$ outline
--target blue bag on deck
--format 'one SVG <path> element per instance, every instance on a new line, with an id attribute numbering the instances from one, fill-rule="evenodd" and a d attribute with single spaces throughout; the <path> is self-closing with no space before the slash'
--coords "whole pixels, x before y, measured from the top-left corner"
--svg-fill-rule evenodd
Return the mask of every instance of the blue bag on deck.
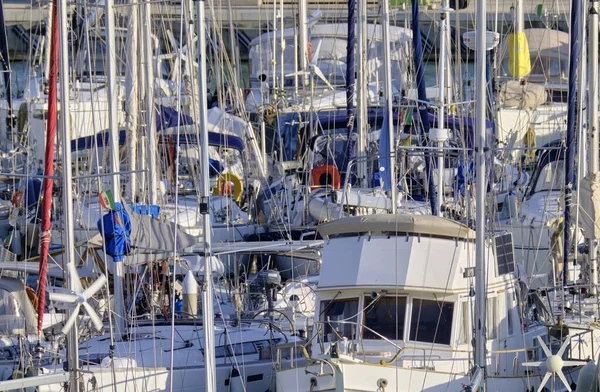
<path id="1" fill-rule="evenodd" d="M 130 237 L 131 231 L 131 224 L 129 215 L 123 207 L 121 203 L 115 203 L 116 207 L 116 211 L 111 211 L 103 216 L 97 223 L 98 228 L 105 241 L 107 254 L 113 257 L 113 262 L 121 262 L 124 260 L 124 256 L 131 252 L 131 241 Z"/>

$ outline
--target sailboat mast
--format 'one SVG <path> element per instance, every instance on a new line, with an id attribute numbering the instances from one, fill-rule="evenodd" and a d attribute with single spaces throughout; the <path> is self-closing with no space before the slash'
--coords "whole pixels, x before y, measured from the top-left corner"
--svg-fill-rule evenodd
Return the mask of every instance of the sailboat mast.
<path id="1" fill-rule="evenodd" d="M 412 40 L 414 51 L 414 64 L 416 72 L 416 80 L 418 96 L 418 101 L 417 105 L 421 123 L 421 135 L 422 145 L 427 145 L 429 130 L 429 117 L 427 107 L 423 103 L 427 102 L 426 88 L 424 78 L 424 67 L 419 14 L 419 1 L 412 1 L 412 8 L 411 12 L 412 24 Z M 429 150 L 424 151 L 425 161 L 425 170 L 427 174 L 428 188 L 428 195 L 433 216 L 437 211 L 437 199 L 435 195 L 435 185 L 433 181 L 432 159 Z"/>
<path id="2" fill-rule="evenodd" d="M 574 175 L 575 141 L 575 125 L 576 121 L 577 69 L 580 47 L 580 40 L 577 33 L 579 28 L 581 9 L 581 1 L 576 0 L 572 0 L 571 7 L 570 30 L 570 55 L 569 68 L 568 101 L 565 162 L 565 196 L 564 219 L 563 274 L 563 284 L 566 285 L 568 280 L 568 257 L 571 246 L 571 218 L 572 194 Z"/>
<path id="3" fill-rule="evenodd" d="M 144 33 L 143 41 L 144 45 L 144 59 L 146 82 L 145 93 L 145 110 L 146 120 L 145 118 L 147 145 L 147 165 L 149 196 L 148 200 L 151 205 L 157 205 L 158 182 L 156 160 L 156 126 L 154 106 L 154 70 L 153 49 L 151 31 L 152 22 L 150 4 L 150 0 L 143 0 L 142 14 Z"/>
<path id="4" fill-rule="evenodd" d="M 588 96 L 588 118 L 590 134 L 588 173 L 593 176 L 597 176 L 600 169 L 600 146 L 598 108 L 598 90 L 599 86 L 598 79 L 598 37 L 599 31 L 598 0 L 590 0 L 589 17 L 589 48 L 588 81 L 589 85 Z M 592 233 L 589 239 L 589 257 L 591 280 L 591 294 L 595 296 L 597 294 L 598 276 L 598 245 Z"/>
<path id="5" fill-rule="evenodd" d="M 114 0 L 105 0 L 105 14 L 106 22 L 105 26 L 106 38 L 106 46 L 107 64 L 108 72 L 107 77 L 109 125 L 110 143 L 110 158 L 111 164 L 110 168 L 113 175 L 110 176 L 111 182 L 111 187 L 115 202 L 119 201 L 120 197 L 119 160 L 119 139 L 118 116 L 118 105 L 116 61 L 116 48 L 114 18 Z M 125 315 L 123 297 L 123 278 L 124 274 L 122 262 L 115 262 L 114 267 L 113 279 L 114 289 L 115 318 L 116 336 L 117 340 L 121 340 L 122 335 L 125 331 Z"/>
<path id="6" fill-rule="evenodd" d="M 486 132 L 486 65 L 486 0 L 478 0 L 476 8 L 476 43 L 477 47 L 476 54 L 476 113 L 476 132 L 475 141 L 476 171 L 476 240 L 475 271 L 475 287 L 476 293 L 475 298 L 474 343 L 474 357 L 475 365 L 480 368 L 486 368 L 486 335 L 485 331 L 486 315 L 486 280 L 485 241 L 486 229 L 485 210 L 486 176 L 485 138 Z"/>
<path id="7" fill-rule="evenodd" d="M 206 384 L 204 389 L 208 392 L 216 392 L 216 379 L 213 300 L 211 257 L 211 226 L 209 210 L 210 185 L 209 181 L 208 150 L 208 121 L 206 87 L 206 43 L 205 20 L 205 0 L 196 0 L 196 17 L 198 40 L 197 39 L 199 90 L 199 113 L 201 166 L 200 210 L 203 215 L 204 259 L 204 267 L 205 275 L 202 293 L 204 344 L 204 355 Z"/>
<path id="8" fill-rule="evenodd" d="M 38 338 L 41 338 L 43 322 L 46 293 L 47 271 L 48 257 L 51 235 L 51 221 L 52 195 L 54 168 L 54 155 L 56 134 L 57 118 L 57 90 L 59 67 L 58 21 L 58 6 L 57 1 L 52 1 L 51 8 L 52 29 L 50 33 L 51 38 L 50 49 L 50 66 L 48 90 L 48 112 L 45 155 L 42 208 L 41 213 L 40 253 L 39 272 L 38 297 Z"/>
<path id="9" fill-rule="evenodd" d="M 395 167 L 396 157 L 395 153 L 396 147 L 393 117 L 392 96 L 392 83 L 391 66 L 390 43 L 390 33 L 389 0 L 382 0 L 382 9 L 383 55 L 384 77 L 385 81 L 384 87 L 385 115 L 387 119 L 388 128 L 380 132 L 388 132 L 389 144 L 389 152 L 382 152 L 390 154 L 389 163 L 389 173 L 383 175 L 390 175 L 390 193 L 392 208 L 392 212 L 396 212 L 396 206 L 397 184 L 395 172 Z"/>
<path id="10" fill-rule="evenodd" d="M 357 112 L 355 122 L 355 126 L 358 134 L 358 138 L 356 146 L 357 151 L 356 156 L 359 160 L 357 167 L 358 186 L 363 187 L 367 187 L 367 163 L 364 158 L 367 150 L 366 144 L 367 124 L 367 78 L 366 72 L 367 62 L 367 16 L 366 1 L 358 1 L 358 7 L 357 30 L 357 41 L 358 69 L 357 74 L 358 82 L 356 83 L 357 107 Z"/>
<path id="11" fill-rule="evenodd" d="M 348 0 L 348 14 L 347 27 L 348 31 L 347 42 L 347 58 L 346 81 L 347 124 L 347 135 L 348 139 L 347 144 L 348 145 L 347 154 L 348 159 L 351 160 L 355 158 L 355 142 L 353 138 L 355 131 L 354 122 L 355 124 L 355 109 L 354 105 L 355 83 L 355 58 L 356 36 L 355 28 L 356 28 L 355 20 L 356 0 Z M 351 172 L 346 174 L 351 176 Z"/>
<path id="12" fill-rule="evenodd" d="M 302 70 L 306 70 L 308 67 L 308 19 L 307 0 L 299 0 L 298 3 L 299 35 L 299 43 L 300 61 L 299 68 Z M 308 79 L 306 76 L 302 76 L 301 79 L 303 88 L 306 86 Z"/>
<path id="13" fill-rule="evenodd" d="M 133 0 L 130 2 L 126 44 L 126 71 L 125 82 L 126 116 L 127 162 L 129 174 L 126 191 L 127 198 L 132 202 L 136 202 L 137 180 L 137 173 L 135 172 L 137 168 L 138 122 L 139 102 L 138 81 L 139 83 L 138 64 L 139 37 L 138 28 L 138 4 L 137 0 Z"/>
<path id="14" fill-rule="evenodd" d="M 444 143 L 447 138 L 447 132 L 445 128 L 445 110 L 447 91 L 447 82 L 446 78 L 447 74 L 447 40 L 449 33 L 449 11 L 451 10 L 448 6 L 448 0 L 443 0 L 440 16 L 440 41 L 438 74 L 439 82 L 438 101 L 439 99 L 438 116 L 438 127 L 433 133 L 434 129 L 430 130 L 430 139 L 438 144 L 439 148 L 438 159 L 438 184 L 436 210 L 435 215 L 442 216 L 441 210 L 444 199 L 444 154 L 443 149 Z M 431 134 L 435 134 L 434 138 Z"/>
<path id="15" fill-rule="evenodd" d="M 58 11 L 60 50 L 60 62 L 59 79 L 60 83 L 61 121 L 62 163 L 62 187 L 64 234 L 64 253 L 63 253 L 66 278 L 69 289 L 74 290 L 74 280 L 79 278 L 71 275 L 71 270 L 65 267 L 70 263 L 75 263 L 74 218 L 72 192 L 72 168 L 70 128 L 69 65 L 68 55 L 69 51 L 67 26 L 68 22 L 67 7 L 67 0 L 59 0 L 58 5 Z M 77 390 L 79 364 L 78 345 L 78 328 L 76 322 L 67 334 L 70 382 L 71 390 Z M 69 313 L 75 311 L 69 309 Z"/>
<path id="16" fill-rule="evenodd" d="M 232 8 L 232 4 L 231 0 L 227 0 L 228 10 L 229 33 L 230 49 L 230 58 L 232 66 L 232 77 L 233 81 L 237 81 L 241 84 L 241 76 L 239 72 L 239 59 L 237 55 L 236 44 L 236 28 L 234 24 Z M 234 86 L 234 82 L 230 85 Z M 237 102 L 233 103 L 237 106 Z"/>

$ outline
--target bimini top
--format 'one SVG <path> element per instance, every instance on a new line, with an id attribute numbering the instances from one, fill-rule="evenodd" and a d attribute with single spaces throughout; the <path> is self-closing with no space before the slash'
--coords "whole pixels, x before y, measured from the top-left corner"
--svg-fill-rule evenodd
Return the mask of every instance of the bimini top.
<path id="1" fill-rule="evenodd" d="M 386 235 L 409 234 L 462 239 L 475 239 L 475 232 L 465 225 L 455 221 L 440 217 L 427 215 L 391 214 L 375 214 L 371 215 L 344 218 L 320 225 L 318 229 L 322 236 L 333 237 L 340 235 L 346 236 L 350 234 L 360 234 L 369 233 L 373 235 L 381 234 Z"/>

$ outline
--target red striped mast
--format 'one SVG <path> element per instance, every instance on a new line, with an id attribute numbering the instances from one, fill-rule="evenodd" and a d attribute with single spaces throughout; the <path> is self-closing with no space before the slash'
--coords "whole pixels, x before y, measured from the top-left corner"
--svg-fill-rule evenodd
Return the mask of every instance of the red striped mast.
<path id="1" fill-rule="evenodd" d="M 45 298 L 46 292 L 48 256 L 51 234 L 51 221 L 52 195 L 54 168 L 54 156 L 57 122 L 57 95 L 58 73 L 58 4 L 57 0 L 52 0 L 51 28 L 50 67 L 49 79 L 47 131 L 46 136 L 45 155 L 42 204 L 41 219 L 40 248 L 39 276 L 38 291 L 38 337 L 41 337 L 44 313 Z M 70 170 L 70 168 L 63 168 L 63 170 Z M 70 186 L 70 184 L 64 184 L 64 186 Z"/>

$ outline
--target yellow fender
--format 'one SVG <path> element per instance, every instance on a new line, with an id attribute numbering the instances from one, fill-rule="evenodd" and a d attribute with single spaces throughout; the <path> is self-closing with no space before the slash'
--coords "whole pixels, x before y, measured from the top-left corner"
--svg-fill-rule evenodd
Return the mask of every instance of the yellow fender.
<path id="1" fill-rule="evenodd" d="M 220 175 L 217 181 L 216 187 L 213 190 L 213 195 L 217 196 L 222 195 L 230 195 L 231 191 L 230 186 L 233 185 L 233 198 L 236 202 L 240 202 L 243 192 L 243 183 L 239 177 L 232 173 L 225 173 Z"/>
<path id="2" fill-rule="evenodd" d="M 508 70 L 511 75 L 516 78 L 521 78 L 527 76 L 531 71 L 531 61 L 527 38 L 525 32 L 519 32 L 521 33 L 510 34 L 508 43 L 509 61 Z"/>

